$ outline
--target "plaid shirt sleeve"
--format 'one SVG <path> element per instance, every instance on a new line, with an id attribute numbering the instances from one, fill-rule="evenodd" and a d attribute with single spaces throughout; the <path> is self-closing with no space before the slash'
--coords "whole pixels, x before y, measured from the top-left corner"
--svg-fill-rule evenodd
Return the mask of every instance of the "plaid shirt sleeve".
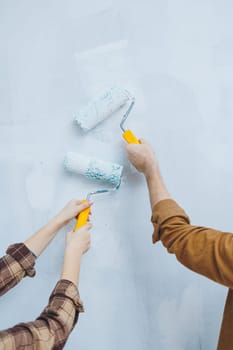
<path id="1" fill-rule="evenodd" d="M 15 350 L 19 349 L 32 350 L 43 350 L 47 349 L 58 350 L 63 349 L 68 337 L 78 320 L 79 312 L 83 312 L 83 306 L 76 286 L 70 281 L 62 279 L 58 282 L 50 296 L 48 305 L 34 322 L 25 323 L 21 323 L 9 329 L 0 332 L 0 350 Z"/>
<path id="2" fill-rule="evenodd" d="M 19 283 L 21 279 L 27 275 L 31 277 L 35 276 L 35 271 L 34 267 L 35 263 L 35 258 L 30 250 L 22 243 L 18 243 L 12 245 L 8 247 L 7 252 L 6 250 L 7 255 L 6 255 L 0 259 L 0 296 L 4 294 L 18 283 Z"/>
<path id="3" fill-rule="evenodd" d="M 48 305 L 34 322 L 21 323 L 9 329 L 0 332 L 0 350 L 15 350 L 19 349 L 34 350 L 50 349 L 59 350 L 63 348 L 70 333 L 77 322 L 79 313 L 84 311 L 77 288 L 71 281 L 65 280 L 59 280 L 50 296 Z M 19 243 L 9 246 L 4 257 L 0 259 L 0 295 L 2 295 L 17 284 L 23 277 L 27 275 L 31 277 L 35 276 L 35 258 L 30 250 L 22 243 Z"/>

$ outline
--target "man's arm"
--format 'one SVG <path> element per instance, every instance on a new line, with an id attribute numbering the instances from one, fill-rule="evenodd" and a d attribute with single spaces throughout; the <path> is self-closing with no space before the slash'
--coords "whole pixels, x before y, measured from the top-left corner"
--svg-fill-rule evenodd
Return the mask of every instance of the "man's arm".
<path id="1" fill-rule="evenodd" d="M 152 148 L 148 143 L 143 140 L 140 140 L 141 144 L 127 144 L 127 155 L 129 160 L 135 167 L 138 171 L 143 173 L 146 179 L 150 198 L 151 208 L 160 201 L 166 199 L 171 198 L 161 176 L 159 168 L 154 152 Z"/>
<path id="2" fill-rule="evenodd" d="M 147 182 L 152 210 L 152 221 L 154 225 L 153 242 L 160 240 L 170 253 L 174 253 L 179 261 L 184 265 L 194 271 L 228 287 L 233 288 L 233 235 L 230 233 L 225 233 L 205 227 L 195 226 L 190 225 L 189 218 L 182 208 L 180 208 L 176 202 L 172 200 L 167 190 L 159 171 L 159 167 L 152 149 L 150 145 L 142 141 L 141 145 L 127 145 L 128 158 L 136 168 L 144 174 Z"/>
<path id="3" fill-rule="evenodd" d="M 190 225 L 188 217 L 184 211 L 175 201 L 169 199 L 161 201 L 154 206 L 152 218 L 155 228 L 153 236 L 153 241 L 155 242 L 160 239 L 165 247 L 167 248 L 169 253 L 174 253 L 179 261 L 185 266 L 192 270 L 228 287 L 233 289 L 233 237 L 232 233 L 227 233 L 204 227 Z"/>

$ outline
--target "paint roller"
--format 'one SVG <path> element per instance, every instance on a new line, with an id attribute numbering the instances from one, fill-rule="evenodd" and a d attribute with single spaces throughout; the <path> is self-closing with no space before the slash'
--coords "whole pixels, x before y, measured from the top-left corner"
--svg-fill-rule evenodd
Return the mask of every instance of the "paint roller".
<path id="1" fill-rule="evenodd" d="M 135 103 L 135 99 L 127 90 L 117 87 L 113 87 L 107 91 L 99 97 L 92 100 L 85 106 L 80 109 L 75 118 L 75 119 L 78 124 L 84 131 L 88 131 L 94 128 L 100 123 L 109 117 L 115 112 L 127 104 L 128 108 L 123 116 L 120 126 L 123 132 L 122 135 L 126 142 L 130 143 L 139 144 L 140 142 L 130 129 L 125 129 L 124 125 Z"/>
<path id="2" fill-rule="evenodd" d="M 113 187 L 111 188 L 101 189 L 88 193 L 86 199 L 82 200 L 82 202 L 86 202 L 94 195 L 103 193 L 112 192 L 116 190 L 120 187 L 123 166 L 115 163 L 112 163 L 78 154 L 73 152 L 68 152 L 65 158 L 64 164 L 66 169 L 79 175 L 82 175 L 91 180 L 97 180 L 103 182 L 110 183 Z M 74 229 L 75 231 L 87 223 L 90 211 L 90 208 L 87 208 L 78 215 Z"/>

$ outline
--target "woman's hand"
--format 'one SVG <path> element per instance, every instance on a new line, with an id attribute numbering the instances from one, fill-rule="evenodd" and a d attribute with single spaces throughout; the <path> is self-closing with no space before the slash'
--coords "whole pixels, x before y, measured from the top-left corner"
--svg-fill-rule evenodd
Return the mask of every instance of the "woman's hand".
<path id="1" fill-rule="evenodd" d="M 71 200 L 52 220 L 33 235 L 24 242 L 27 247 L 37 256 L 39 256 L 47 246 L 51 240 L 55 237 L 56 233 L 72 219 L 77 217 L 81 211 L 91 206 L 94 202 L 88 201 L 84 203 L 79 200 Z"/>
<path id="2" fill-rule="evenodd" d="M 66 240 L 66 251 L 68 251 L 71 253 L 73 252 L 78 255 L 79 253 L 82 255 L 89 250 L 91 242 L 90 233 L 91 227 L 92 229 L 92 225 L 91 223 L 87 223 L 87 224 L 83 226 L 76 231 L 73 230 L 67 233 Z"/>
<path id="3" fill-rule="evenodd" d="M 57 214 L 56 219 L 62 227 L 69 223 L 68 222 L 74 218 L 75 218 L 85 209 L 91 206 L 92 206 L 93 202 L 89 201 L 88 201 L 84 203 L 80 200 L 78 200 L 74 199 L 67 203 L 67 205 L 60 211 L 61 212 Z"/>

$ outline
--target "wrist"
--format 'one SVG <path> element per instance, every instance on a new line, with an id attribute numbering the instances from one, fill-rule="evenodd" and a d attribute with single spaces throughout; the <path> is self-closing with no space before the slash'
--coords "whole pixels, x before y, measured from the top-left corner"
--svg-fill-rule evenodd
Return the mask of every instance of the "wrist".
<path id="1" fill-rule="evenodd" d="M 145 170 L 144 173 L 144 174 L 146 178 L 146 179 L 150 179 L 151 177 L 160 176 L 160 173 L 159 168 L 156 163 L 151 163 L 153 164 L 148 165 Z"/>
<path id="2" fill-rule="evenodd" d="M 61 216 L 58 214 L 52 219 L 53 226 L 54 225 L 57 229 L 61 229 L 64 225 L 65 227 L 65 223 Z"/>
<path id="3" fill-rule="evenodd" d="M 65 257 L 67 257 L 68 255 L 69 258 L 77 260 L 81 260 L 83 255 L 83 253 L 81 249 L 79 247 L 78 249 L 75 247 L 71 245 L 67 244 L 65 250 Z"/>

